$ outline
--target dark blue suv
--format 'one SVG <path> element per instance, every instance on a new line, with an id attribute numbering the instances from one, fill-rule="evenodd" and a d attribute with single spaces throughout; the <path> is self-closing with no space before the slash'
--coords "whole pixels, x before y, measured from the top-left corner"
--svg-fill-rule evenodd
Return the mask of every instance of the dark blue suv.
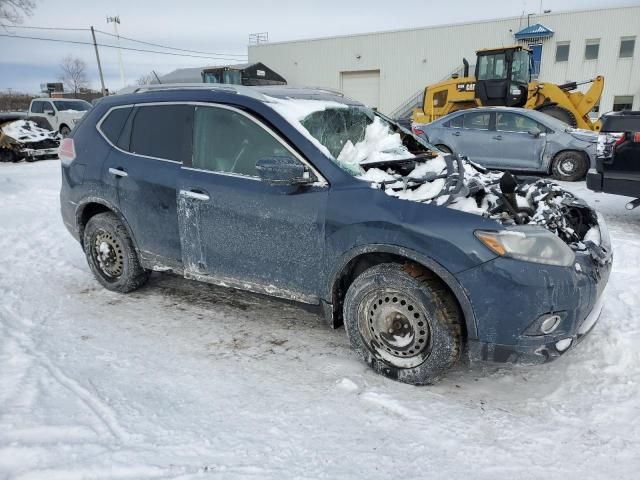
<path id="1" fill-rule="evenodd" d="M 578 198 L 547 181 L 487 171 L 460 157 L 443 154 L 388 118 L 334 92 L 316 89 L 159 85 L 103 99 L 88 112 L 60 148 L 62 171 L 61 209 L 65 225 L 82 246 L 97 281 L 110 290 L 128 292 L 143 285 L 152 271 L 169 271 L 194 279 L 317 305 L 333 328 L 344 324 L 353 349 L 372 368 L 389 377 L 412 384 L 432 383 L 464 354 L 474 360 L 542 362 L 554 359 L 576 344 L 592 328 L 601 310 L 601 295 L 609 276 L 612 254 L 607 230 L 601 216 Z"/>

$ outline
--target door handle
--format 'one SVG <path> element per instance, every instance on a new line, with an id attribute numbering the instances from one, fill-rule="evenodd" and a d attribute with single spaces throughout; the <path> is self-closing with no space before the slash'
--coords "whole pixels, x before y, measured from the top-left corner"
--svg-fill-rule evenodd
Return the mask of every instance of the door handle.
<path id="1" fill-rule="evenodd" d="M 493 139 L 498 140 L 502 140 L 502 136 L 500 135 L 496 135 L 492 137 Z"/>
<path id="2" fill-rule="evenodd" d="M 120 168 L 109 168 L 108 170 L 110 174 L 111 174 L 117 177 L 127 177 L 128 175 L 128 173 L 122 169 Z"/>
<path id="3" fill-rule="evenodd" d="M 453 134 L 451 135 L 456 136 L 460 136 L 461 134 L 461 132 L 457 131 L 451 133 Z"/>
<path id="4" fill-rule="evenodd" d="M 180 193 L 182 196 L 197 200 L 203 201 L 207 201 L 210 199 L 209 195 L 203 192 L 196 191 L 192 190 L 180 190 Z"/>

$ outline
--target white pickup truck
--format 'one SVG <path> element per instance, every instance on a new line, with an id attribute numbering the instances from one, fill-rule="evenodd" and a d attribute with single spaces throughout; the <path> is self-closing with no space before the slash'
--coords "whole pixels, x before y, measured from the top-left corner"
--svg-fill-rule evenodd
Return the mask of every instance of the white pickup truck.
<path id="1" fill-rule="evenodd" d="M 50 125 L 52 130 L 57 131 L 64 136 L 68 134 L 79 120 L 88 110 L 92 108 L 92 105 L 86 101 L 77 99 L 67 99 L 39 98 L 31 101 L 28 114 L 29 117 L 40 117 L 46 119 Z"/>

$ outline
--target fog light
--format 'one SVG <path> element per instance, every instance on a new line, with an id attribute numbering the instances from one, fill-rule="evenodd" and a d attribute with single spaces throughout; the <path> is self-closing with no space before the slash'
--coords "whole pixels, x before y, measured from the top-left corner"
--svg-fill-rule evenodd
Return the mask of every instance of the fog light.
<path id="1" fill-rule="evenodd" d="M 549 334 L 553 332 L 559 325 L 561 321 L 560 316 L 556 315 L 552 315 L 545 319 L 540 326 L 540 330 L 545 334 Z"/>
<path id="2" fill-rule="evenodd" d="M 567 338 L 559 341 L 555 344 L 556 349 L 560 352 L 564 352 L 566 350 L 571 346 L 572 342 L 572 338 Z"/>

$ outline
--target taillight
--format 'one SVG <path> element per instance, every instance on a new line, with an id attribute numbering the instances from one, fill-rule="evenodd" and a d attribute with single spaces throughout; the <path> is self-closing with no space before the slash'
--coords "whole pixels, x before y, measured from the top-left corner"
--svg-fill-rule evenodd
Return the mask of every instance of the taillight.
<path id="1" fill-rule="evenodd" d="M 634 134 L 633 141 L 637 143 L 640 143 L 640 132 L 635 132 Z"/>
<path id="2" fill-rule="evenodd" d="M 64 163 L 68 163 L 74 160 L 76 156 L 74 142 L 72 138 L 63 138 L 60 144 L 58 151 L 58 156 L 60 160 Z"/>
<path id="3" fill-rule="evenodd" d="M 626 135 L 625 133 L 621 133 L 619 137 L 615 140 L 614 145 L 614 147 L 616 147 L 625 141 L 626 137 Z"/>
<path id="4" fill-rule="evenodd" d="M 422 129 L 416 128 L 414 126 L 413 130 L 414 134 L 419 135 L 424 135 L 424 131 Z"/>

